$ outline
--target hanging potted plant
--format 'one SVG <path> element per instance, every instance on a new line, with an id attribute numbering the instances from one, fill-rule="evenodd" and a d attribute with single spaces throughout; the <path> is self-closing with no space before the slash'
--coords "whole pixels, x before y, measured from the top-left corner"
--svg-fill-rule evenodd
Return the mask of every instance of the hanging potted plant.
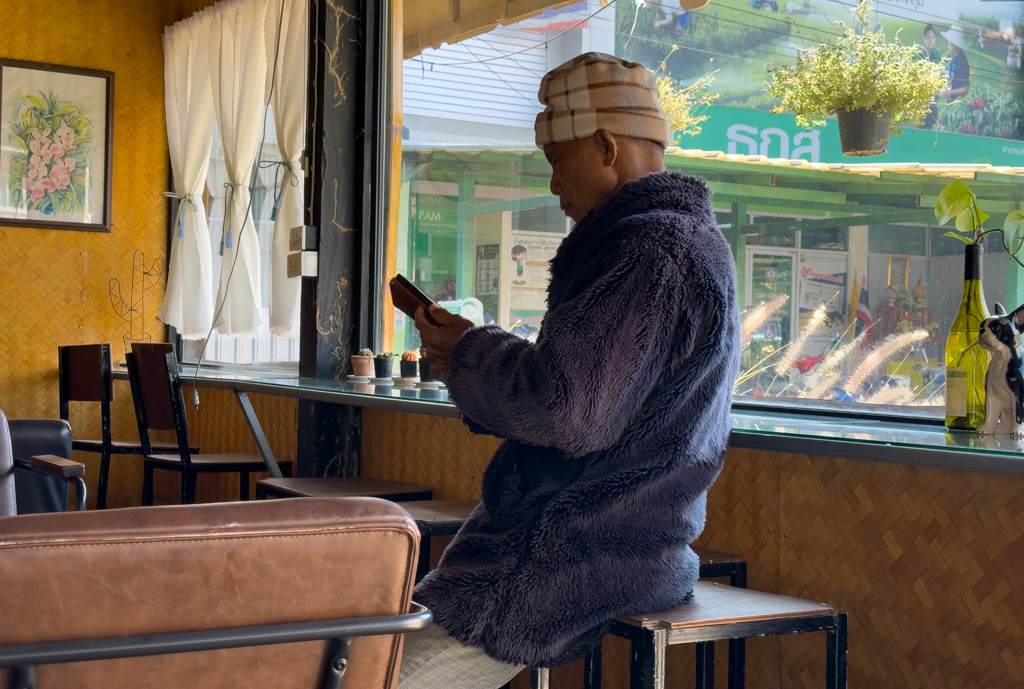
<path id="1" fill-rule="evenodd" d="M 862 0 L 852 11 L 864 31 L 860 33 L 840 22 L 836 22 L 843 33 L 833 42 L 824 43 L 798 52 L 796 65 L 772 71 L 773 81 L 765 84 L 769 93 L 781 101 L 772 114 L 789 112 L 795 115 L 797 124 L 804 127 L 824 126 L 826 115 L 837 115 L 843 154 L 853 156 L 879 155 L 887 152 L 888 136 L 901 134 L 901 125 L 909 123 L 921 124 L 928 113 L 933 100 L 946 85 L 945 66 L 920 59 L 920 46 L 886 42 L 883 31 L 868 31 L 870 7 L 868 0 Z"/>
<path id="2" fill-rule="evenodd" d="M 985 376 L 988 364 L 988 354 L 977 344 L 981 322 L 990 316 L 983 291 L 982 266 L 984 239 L 989 234 L 998 233 L 1006 251 L 1017 264 L 1024 268 L 1019 255 L 1024 244 L 1024 214 L 1016 210 L 1010 212 L 1004 220 L 1002 228 L 984 229 L 983 225 L 990 217 L 977 206 L 977 198 L 964 181 L 956 180 L 947 185 L 939 195 L 935 213 L 939 226 L 954 220 L 956 231 L 944 234 L 965 243 L 964 292 L 959 309 L 955 317 L 946 342 L 945 414 L 947 428 L 959 430 L 976 430 L 984 423 L 986 415 L 985 403 L 986 399 Z"/>

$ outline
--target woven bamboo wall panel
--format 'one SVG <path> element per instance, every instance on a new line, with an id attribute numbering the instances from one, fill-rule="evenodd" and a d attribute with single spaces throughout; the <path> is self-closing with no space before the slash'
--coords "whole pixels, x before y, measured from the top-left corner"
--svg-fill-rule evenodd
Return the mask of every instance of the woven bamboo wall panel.
<path id="1" fill-rule="evenodd" d="M 111 277 L 130 278 L 133 251 L 143 249 L 148 261 L 165 257 L 167 230 L 165 190 L 168 182 L 167 146 L 164 131 L 162 30 L 165 24 L 178 18 L 177 2 L 121 2 L 117 0 L 42 0 L 32 3 L 4 0 L 0 1 L 0 54 L 7 58 L 114 71 L 115 79 L 112 233 L 97 233 L 0 227 L 0 381 L 0 407 L 11 417 L 56 417 L 58 412 L 57 385 L 57 345 L 93 342 L 112 342 L 116 358 L 128 326 L 115 315 L 108 298 L 107 283 Z M 112 427 L 117 438 L 134 438 L 135 427 L 129 396 L 118 389 Z M 162 285 L 147 293 L 145 329 L 159 340 L 164 331 L 155 318 L 162 296 Z M 76 435 L 99 437 L 98 413 L 82 410 L 71 410 Z M 116 459 L 111 496 L 113 505 L 122 503 L 123 469 L 133 462 L 124 458 Z M 76 453 L 75 460 L 89 460 L 87 477 L 94 495 L 97 468 L 88 456 Z M 29 29 L 45 16 L 45 35 Z"/>

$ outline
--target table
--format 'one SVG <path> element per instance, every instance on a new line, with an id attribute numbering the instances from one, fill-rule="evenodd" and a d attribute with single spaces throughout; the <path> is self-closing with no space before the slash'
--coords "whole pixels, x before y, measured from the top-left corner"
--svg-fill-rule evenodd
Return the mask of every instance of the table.
<path id="1" fill-rule="evenodd" d="M 736 405 L 733 410 L 730 445 L 734 447 L 947 469 L 1024 476 L 1024 439 L 1007 436 L 979 436 L 973 433 L 949 432 L 940 424 L 926 420 L 910 422 L 867 417 L 857 418 L 767 410 Z M 216 371 L 202 371 L 195 382 L 199 388 L 232 390 L 269 471 L 277 479 L 283 477 L 248 397 L 249 393 L 276 395 L 300 399 L 454 418 L 462 418 L 445 390 L 411 389 L 394 386 L 362 384 L 311 378 L 266 377 Z M 127 380 L 126 371 L 119 370 L 114 373 L 116 379 Z M 183 376 L 182 385 L 192 386 L 192 376 Z"/>

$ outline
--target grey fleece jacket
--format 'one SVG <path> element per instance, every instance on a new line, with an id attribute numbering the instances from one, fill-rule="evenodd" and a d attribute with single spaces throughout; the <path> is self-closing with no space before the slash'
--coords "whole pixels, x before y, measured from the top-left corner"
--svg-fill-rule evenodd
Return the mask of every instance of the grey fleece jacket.
<path id="1" fill-rule="evenodd" d="M 707 491 L 722 467 L 730 425 L 730 401 L 740 353 L 734 265 L 727 242 L 717 229 L 706 184 L 697 179 L 666 171 L 629 182 L 576 226 L 552 259 L 547 311 L 536 345 L 491 326 L 470 329 L 461 338 L 452 357 L 448 388 L 471 430 L 504 438 L 483 477 L 483 500 L 445 552 L 439 566 L 417 586 L 415 599 L 433 609 L 436 622 L 462 643 L 481 646 L 497 659 L 538 667 L 561 665 L 581 656 L 601 639 L 610 621 L 622 614 L 658 611 L 684 603 L 698 577 L 699 560 L 688 546 L 704 528 Z"/>

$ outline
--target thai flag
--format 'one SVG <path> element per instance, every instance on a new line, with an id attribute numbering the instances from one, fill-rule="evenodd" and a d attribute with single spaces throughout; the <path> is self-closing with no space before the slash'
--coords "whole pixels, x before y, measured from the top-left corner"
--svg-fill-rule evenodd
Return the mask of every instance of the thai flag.
<path id="1" fill-rule="evenodd" d="M 541 33 L 565 31 L 574 28 L 587 28 L 588 4 L 585 0 L 557 9 L 549 9 L 531 18 L 522 21 L 514 26 L 518 29 L 531 32 Z"/>
<path id="2" fill-rule="evenodd" d="M 863 332 L 872 324 L 868 293 L 865 283 L 860 290 L 855 315 L 856 320 L 855 335 L 859 336 Z"/>

